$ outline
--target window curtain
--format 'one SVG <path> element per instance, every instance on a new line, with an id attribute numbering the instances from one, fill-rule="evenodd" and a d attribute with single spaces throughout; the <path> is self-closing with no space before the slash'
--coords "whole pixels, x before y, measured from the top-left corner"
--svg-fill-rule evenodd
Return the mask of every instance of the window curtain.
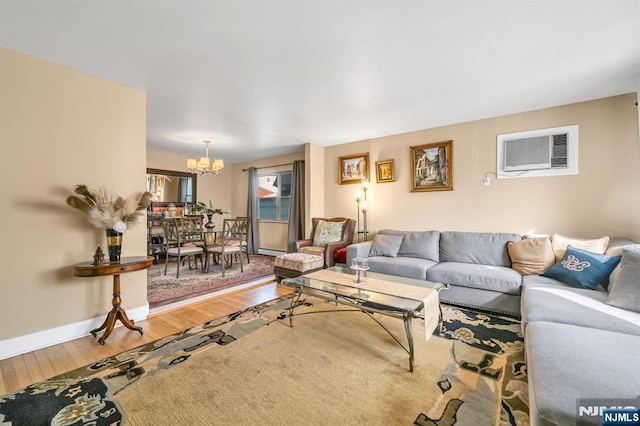
<path id="1" fill-rule="evenodd" d="M 289 210 L 288 237 L 288 252 L 295 252 L 294 242 L 298 240 L 304 239 L 304 207 L 305 201 L 304 160 L 295 160 L 293 164 L 291 188 L 291 194 Z"/>
<path id="2" fill-rule="evenodd" d="M 257 222 L 258 214 L 258 205 L 259 201 L 258 198 L 259 192 L 257 174 L 257 168 L 251 166 L 248 171 L 249 172 L 248 179 L 248 189 L 247 212 L 247 216 L 249 217 L 250 223 L 247 234 L 247 249 L 249 254 L 257 254 L 259 246 L 259 238 Z"/>

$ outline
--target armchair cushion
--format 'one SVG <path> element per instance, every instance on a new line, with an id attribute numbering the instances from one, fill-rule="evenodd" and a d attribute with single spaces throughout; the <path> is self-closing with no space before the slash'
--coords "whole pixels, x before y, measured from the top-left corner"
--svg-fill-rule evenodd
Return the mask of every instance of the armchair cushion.
<path id="1" fill-rule="evenodd" d="M 298 253 L 302 253 L 319 256 L 324 257 L 325 250 L 325 246 L 303 246 L 297 250 Z"/>
<path id="2" fill-rule="evenodd" d="M 329 243 L 338 241 L 342 240 L 343 226 L 344 228 L 345 221 L 338 222 L 334 222 L 322 220 L 317 223 L 315 231 L 313 238 L 313 246 L 324 246 Z"/>

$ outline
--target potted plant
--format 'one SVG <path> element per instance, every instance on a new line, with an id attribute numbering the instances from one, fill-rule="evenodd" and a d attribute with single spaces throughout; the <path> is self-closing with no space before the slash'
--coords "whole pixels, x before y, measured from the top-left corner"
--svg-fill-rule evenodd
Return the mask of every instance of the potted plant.
<path id="1" fill-rule="evenodd" d="M 213 214 L 220 214 L 220 215 L 228 213 L 219 208 L 213 208 L 211 201 L 209 199 L 208 205 L 201 201 L 195 204 L 192 210 L 196 212 L 203 213 L 207 215 L 208 221 L 205 225 L 206 228 L 212 228 L 216 226 L 213 224 L 212 219 Z"/>

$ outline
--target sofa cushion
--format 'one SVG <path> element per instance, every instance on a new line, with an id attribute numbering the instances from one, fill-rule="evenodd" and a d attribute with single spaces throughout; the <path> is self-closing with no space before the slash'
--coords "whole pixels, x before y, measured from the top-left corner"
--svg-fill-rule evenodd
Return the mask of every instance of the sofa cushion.
<path id="1" fill-rule="evenodd" d="M 403 235 L 383 235 L 377 234 L 374 238 L 369 256 L 374 256 L 397 257 L 400 246 L 403 240 Z"/>
<path id="2" fill-rule="evenodd" d="M 533 275 L 523 277 L 521 304 L 521 313 L 523 329 L 533 322 L 544 321 L 562 323 L 595 328 L 629 334 L 640 335 L 640 313 L 615 307 L 608 304 L 608 293 L 603 290 L 595 290 L 571 287 L 554 279 Z"/>
<path id="3" fill-rule="evenodd" d="M 401 235 L 404 237 L 398 253 L 399 257 L 409 257 L 427 259 L 437 262 L 439 261 L 440 241 L 440 231 L 431 231 L 413 232 L 384 229 L 378 232 L 383 235 Z"/>
<path id="4" fill-rule="evenodd" d="M 609 277 L 611 273 L 620 261 L 620 256 L 609 256 L 575 248 L 572 246 L 568 246 L 562 259 L 552 267 L 541 275 L 559 280 L 574 287 L 578 287 L 594 289 Z"/>
<path id="5" fill-rule="evenodd" d="M 314 232 L 313 243 L 314 246 L 324 246 L 329 243 L 334 242 L 342 240 L 343 229 L 346 221 L 335 222 L 331 221 L 321 220 L 317 222 L 316 227 Z"/>
<path id="6" fill-rule="evenodd" d="M 549 424 L 558 425 L 581 424 L 601 424 L 597 419 L 578 418 L 577 406 L 579 399 L 636 399 L 640 393 L 640 371 L 636 367 L 638 354 L 640 350 L 640 337 L 607 331 L 557 323 L 540 322 L 531 324 L 526 328 L 525 345 L 527 364 L 531 424 Z"/>
<path id="7" fill-rule="evenodd" d="M 520 241 L 513 242 L 509 241 L 507 245 L 508 252 L 511 259 L 513 269 L 522 275 L 541 274 L 555 264 L 555 258 L 550 237 L 541 237 L 539 238 L 526 238 Z"/>
<path id="8" fill-rule="evenodd" d="M 609 302 L 613 305 L 622 308 L 640 312 L 640 248 L 625 248 L 622 252 L 622 258 L 620 264 L 620 271 L 611 284 L 609 288 Z"/>
<path id="9" fill-rule="evenodd" d="M 605 254 L 610 255 L 621 255 L 624 248 L 632 247 L 636 247 L 640 249 L 640 244 L 635 243 L 634 241 L 624 237 L 610 237 L 608 245 Z M 620 262 L 609 277 L 609 281 L 614 281 L 616 277 L 620 270 Z M 608 287 L 609 282 L 605 281 L 603 284 L 605 288 L 609 288 Z"/>
<path id="10" fill-rule="evenodd" d="M 598 239 L 581 239 L 568 237 L 555 233 L 552 238 L 552 244 L 556 259 L 557 262 L 561 260 L 566 250 L 569 245 L 581 249 L 600 254 L 604 254 L 607 248 L 609 241 L 609 237 L 606 236 Z"/>
<path id="11" fill-rule="evenodd" d="M 436 265 L 436 262 L 425 259 L 401 257 L 392 258 L 380 256 L 368 257 L 368 265 L 371 271 L 386 274 L 419 279 L 426 279 L 428 269 Z"/>
<path id="12" fill-rule="evenodd" d="M 467 287 L 494 291 L 511 294 L 520 294 L 520 287 L 522 280 L 522 276 L 510 268 L 504 267 L 456 262 L 442 262 L 435 265 L 427 270 L 427 280 L 434 282 L 439 282 Z"/>
<path id="13" fill-rule="evenodd" d="M 522 239 L 520 235 L 512 233 L 493 233 L 463 232 L 448 231 L 440 233 L 440 262 L 457 262 L 496 266 L 511 267 L 511 262 L 506 245 L 508 241 L 518 241 Z"/>

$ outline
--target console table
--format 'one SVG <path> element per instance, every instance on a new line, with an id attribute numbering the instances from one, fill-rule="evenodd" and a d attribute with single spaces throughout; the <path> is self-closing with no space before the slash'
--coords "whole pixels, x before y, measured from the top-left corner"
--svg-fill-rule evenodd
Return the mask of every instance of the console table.
<path id="1" fill-rule="evenodd" d="M 154 258 L 145 256 L 139 256 L 137 257 L 122 257 L 119 262 L 111 262 L 95 265 L 91 262 L 86 262 L 74 265 L 74 275 L 80 277 L 113 276 L 113 296 L 112 303 L 113 307 L 100 327 L 94 329 L 90 332 L 95 338 L 98 331 L 105 329 L 103 335 L 98 339 L 98 343 L 102 345 L 112 332 L 117 320 L 120 320 L 124 326 L 131 330 L 138 331 L 142 336 L 143 332 L 141 327 L 134 325 L 134 321 L 130 320 L 125 311 L 121 306 L 120 287 L 120 274 L 134 271 L 145 270 L 151 266 Z"/>

